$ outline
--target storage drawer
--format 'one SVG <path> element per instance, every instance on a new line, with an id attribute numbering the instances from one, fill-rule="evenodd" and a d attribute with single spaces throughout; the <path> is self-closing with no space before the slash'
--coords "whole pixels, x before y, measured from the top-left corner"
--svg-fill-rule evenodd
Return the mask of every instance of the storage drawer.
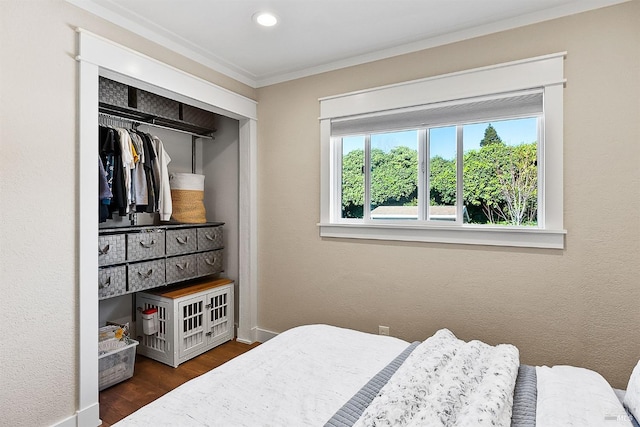
<path id="1" fill-rule="evenodd" d="M 163 229 L 150 229 L 150 230 L 137 233 L 131 233 L 127 234 L 127 257 L 128 261 L 133 261 L 156 258 L 163 257 L 165 252 L 165 233 Z"/>
<path id="2" fill-rule="evenodd" d="M 192 228 L 190 229 L 184 229 L 166 230 L 166 254 L 169 256 L 195 252 L 197 248 L 196 230 Z"/>
<path id="3" fill-rule="evenodd" d="M 207 227 L 197 228 L 197 247 L 199 251 L 219 249 L 223 248 L 223 228 L 219 226 L 217 227 Z"/>
<path id="4" fill-rule="evenodd" d="M 99 235 L 98 252 L 98 256 L 99 266 L 105 266 L 123 263 L 126 261 L 125 242 L 125 236 L 122 234 L 116 234 L 112 235 Z"/>
<path id="5" fill-rule="evenodd" d="M 195 254 L 176 257 L 168 258 L 166 262 L 166 273 L 167 283 L 172 283 L 196 277 L 197 275 L 197 262 Z"/>
<path id="6" fill-rule="evenodd" d="M 125 294 L 127 289 L 126 286 L 127 281 L 126 278 L 126 266 L 121 266 L 98 269 L 98 273 L 99 300 Z"/>
<path id="7" fill-rule="evenodd" d="M 165 276 L 165 259 L 157 260 L 132 264 L 128 264 L 128 292 L 134 292 L 160 286 L 166 285 Z"/>
<path id="8" fill-rule="evenodd" d="M 213 251 L 197 254 L 197 271 L 199 276 L 215 274 L 222 272 L 223 250 L 216 250 L 218 251 Z"/>

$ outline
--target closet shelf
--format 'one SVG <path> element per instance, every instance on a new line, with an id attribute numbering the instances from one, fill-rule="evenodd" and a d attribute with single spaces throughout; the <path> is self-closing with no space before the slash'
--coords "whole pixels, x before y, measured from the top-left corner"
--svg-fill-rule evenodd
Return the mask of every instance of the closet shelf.
<path id="1" fill-rule="evenodd" d="M 171 119 L 130 108 L 108 104 L 103 102 L 99 102 L 99 112 L 102 113 L 119 117 L 143 124 L 153 125 L 177 130 L 194 134 L 200 136 L 212 138 L 216 130 L 200 126 L 180 120 Z"/>

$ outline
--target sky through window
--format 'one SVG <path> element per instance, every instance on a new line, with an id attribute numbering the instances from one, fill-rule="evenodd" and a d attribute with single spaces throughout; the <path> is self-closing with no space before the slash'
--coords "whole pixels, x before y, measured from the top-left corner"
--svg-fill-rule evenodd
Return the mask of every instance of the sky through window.
<path id="1" fill-rule="evenodd" d="M 478 149 L 480 142 L 489 123 L 493 126 L 503 142 L 507 145 L 513 146 L 537 141 L 537 117 L 519 119 L 499 120 L 465 125 L 463 137 L 465 151 Z M 445 142 L 455 138 L 455 126 L 431 128 L 431 157 L 440 156 L 446 159 L 455 159 L 455 148 Z M 385 133 L 385 139 L 378 138 L 376 146 L 387 152 L 397 146 L 413 146 L 415 142 L 415 131 Z M 362 149 L 362 136 L 343 137 L 343 156 L 355 149 Z"/>

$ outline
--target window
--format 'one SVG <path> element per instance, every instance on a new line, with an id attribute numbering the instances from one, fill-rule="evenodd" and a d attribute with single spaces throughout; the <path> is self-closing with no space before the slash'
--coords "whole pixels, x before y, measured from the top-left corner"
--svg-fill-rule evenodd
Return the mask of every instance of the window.
<path id="1" fill-rule="evenodd" d="M 558 54 L 328 98 L 321 99 L 322 189 L 320 234 L 324 237 L 339 237 L 556 248 L 565 246 L 562 222 L 562 65 L 564 54 Z"/>

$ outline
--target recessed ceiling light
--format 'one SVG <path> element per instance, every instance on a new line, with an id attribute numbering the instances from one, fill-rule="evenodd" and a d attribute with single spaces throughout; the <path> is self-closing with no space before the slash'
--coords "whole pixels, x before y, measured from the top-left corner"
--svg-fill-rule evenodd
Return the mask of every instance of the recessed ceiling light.
<path id="1" fill-rule="evenodd" d="M 273 14 L 268 12 L 258 12 L 253 15 L 253 17 L 254 21 L 258 23 L 258 24 L 262 26 L 269 27 L 276 25 L 278 21 L 277 17 Z"/>

